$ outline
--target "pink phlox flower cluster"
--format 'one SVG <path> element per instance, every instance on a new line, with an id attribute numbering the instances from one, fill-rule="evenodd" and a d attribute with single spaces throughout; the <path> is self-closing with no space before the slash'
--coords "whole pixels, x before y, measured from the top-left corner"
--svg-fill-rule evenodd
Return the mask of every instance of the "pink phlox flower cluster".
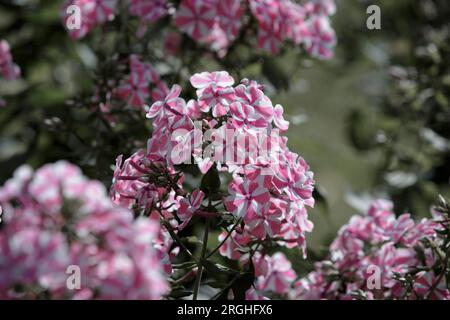
<path id="1" fill-rule="evenodd" d="M 143 149 L 141 149 L 123 162 L 121 156 L 117 157 L 113 183 L 110 192 L 112 200 L 117 204 L 132 209 L 140 215 L 145 216 L 150 216 L 152 220 L 159 221 L 160 217 L 169 220 L 172 228 L 178 228 L 178 221 L 172 213 L 180 207 L 181 194 L 185 194 L 181 188 L 184 177 L 171 166 L 167 165 L 162 158 Z M 164 262 L 164 267 L 167 272 L 171 274 L 171 262 L 178 249 L 172 249 L 172 240 L 166 228 L 161 228 L 159 237 L 158 253 L 160 257 Z M 189 221 L 190 216 L 186 215 L 183 226 L 184 227 Z"/>
<path id="2" fill-rule="evenodd" d="M 314 271 L 296 283 L 294 298 L 305 299 L 352 299 L 357 291 L 365 293 L 367 299 L 400 299 L 407 298 L 414 299 L 421 298 L 444 299 L 450 298 L 450 293 L 445 287 L 444 281 L 435 274 L 432 268 L 437 258 L 431 249 L 423 244 L 423 240 L 436 241 L 437 237 L 436 230 L 441 227 L 435 219 L 424 219 L 417 223 L 406 213 L 396 217 L 392 210 L 392 203 L 385 200 L 376 200 L 371 206 L 366 216 L 353 216 L 349 223 L 341 228 L 336 239 L 331 243 L 329 260 L 316 263 Z M 411 272 L 414 276 L 414 284 L 411 293 L 406 297 L 406 288 L 395 278 L 395 274 L 404 275 Z M 423 257 L 418 254 L 418 248 L 423 252 Z M 376 287 L 377 279 L 379 287 Z"/>
<path id="3" fill-rule="evenodd" d="M 329 16 L 335 13 L 334 1 L 311 1 L 301 5 L 289 0 L 251 0 L 247 1 L 235 0 L 217 1 L 183 0 L 175 16 L 175 23 L 180 29 L 195 40 L 209 45 L 221 55 L 225 55 L 227 49 L 238 36 L 240 31 L 247 22 L 243 17 L 247 7 L 257 22 L 257 47 L 277 55 L 284 40 L 290 40 L 297 45 L 304 44 L 308 52 L 313 56 L 326 59 L 332 57 L 332 50 L 336 43 L 335 34 L 329 23 Z"/>
<path id="4" fill-rule="evenodd" d="M 62 299 L 159 299 L 169 291 L 155 247 L 158 240 L 159 225 L 147 219 L 140 218 L 135 221 L 131 212 L 112 203 L 101 183 L 84 177 L 79 168 L 63 161 L 41 167 L 35 172 L 27 166 L 20 167 L 0 190 L 0 203 L 4 211 L 0 228 L 0 298 L 5 299 L 25 298 L 32 299 L 47 297 Z M 79 271 L 80 288 L 72 288 L 68 286 L 71 267 L 76 267 Z"/>
<path id="5" fill-rule="evenodd" d="M 62 11 L 63 22 L 69 33 L 72 38 L 77 39 L 84 37 L 87 34 L 94 28 L 108 21 L 113 20 L 116 12 L 118 0 L 68 0 L 65 4 Z M 74 11 L 69 9 L 73 8 L 78 8 Z M 78 27 L 76 23 L 81 23 Z M 79 12 L 80 16 L 76 16 Z"/>
<path id="6" fill-rule="evenodd" d="M 174 12 L 173 17 L 174 23 L 178 29 L 199 43 L 207 45 L 221 56 L 225 55 L 229 47 L 237 38 L 241 30 L 250 23 L 247 13 L 257 21 L 257 43 L 258 47 L 274 54 L 278 53 L 284 40 L 288 40 L 297 45 L 303 44 L 310 55 L 326 59 L 332 56 L 336 40 L 335 34 L 330 25 L 329 17 L 335 13 L 336 8 L 333 0 L 310 0 L 300 5 L 290 0 L 182 0 L 176 9 L 167 0 L 129 0 L 129 13 L 140 18 L 139 37 L 146 32 L 148 23 L 153 23 Z M 70 5 L 76 5 L 80 7 L 82 15 L 82 23 L 79 29 L 68 30 L 73 38 L 82 38 L 94 27 L 114 18 L 114 14 L 118 9 L 116 0 L 69 0 L 64 8 Z M 70 16 L 64 10 L 63 17 L 66 25 Z"/>
<path id="7" fill-rule="evenodd" d="M 197 100 L 186 101 L 179 97 L 181 90 L 180 86 L 174 86 L 164 100 L 156 102 L 151 106 L 147 116 L 153 119 L 154 133 L 148 144 L 148 152 L 166 158 L 167 164 L 174 165 L 194 159 L 201 172 L 205 173 L 215 164 L 220 172 L 229 172 L 233 178 L 228 188 L 229 196 L 224 199 L 225 208 L 235 215 L 243 218 L 245 223 L 251 226 L 251 235 L 261 240 L 268 238 L 279 238 L 281 243 L 289 247 L 305 247 L 305 232 L 310 232 L 313 226 L 307 217 L 306 206 L 313 206 L 313 174 L 304 160 L 287 148 L 287 138 L 281 135 L 288 127 L 288 123 L 283 117 L 283 109 L 279 104 L 274 108 L 270 99 L 264 94 L 262 86 L 253 81 L 244 80 L 234 87 L 234 80 L 226 71 L 210 73 L 205 72 L 191 76 L 191 83 L 197 90 Z M 201 146 L 206 142 L 213 147 L 211 153 L 206 153 L 207 148 Z M 254 149 L 259 145 L 268 147 L 266 153 Z M 200 143 L 196 142 L 198 135 L 203 137 Z M 194 122 L 201 123 L 201 128 L 195 127 Z M 210 137 L 206 134 L 210 129 L 214 129 Z M 236 137 L 242 140 L 235 143 Z M 226 156 L 231 154 L 231 159 Z"/>
<path id="8" fill-rule="evenodd" d="M 303 250 L 306 248 L 305 233 L 313 230 L 313 224 L 308 219 L 306 207 L 314 204 L 312 193 L 313 183 L 312 174 L 302 158 L 281 159 L 288 162 L 275 166 L 273 175 L 263 176 L 259 175 L 260 169 L 253 169 L 243 175 L 235 174 L 233 180 L 229 186 L 229 195 L 225 200 L 225 207 L 231 212 L 243 218 L 247 228 L 241 230 L 242 234 L 237 237 L 237 232 L 233 233 L 224 247 L 230 246 L 235 247 L 233 254 L 227 257 L 236 258 L 245 247 L 246 243 L 241 243 L 241 239 L 249 238 L 256 240 L 276 239 L 279 245 L 283 245 L 289 248 L 297 247 Z"/>
<path id="9" fill-rule="evenodd" d="M 77 39 L 83 38 L 94 28 L 114 19 L 119 9 L 117 0 L 68 0 L 65 4 L 62 12 L 63 22 L 69 33 L 72 38 Z M 130 14 L 139 18 L 141 21 L 140 26 L 145 29 L 147 23 L 154 23 L 168 14 L 168 2 L 165 0 L 129 0 L 127 4 L 129 5 L 128 9 Z M 69 10 L 75 6 L 79 11 L 80 17 L 75 17 L 78 11 Z M 72 26 L 72 25 L 79 18 L 80 26 Z"/>
<path id="10" fill-rule="evenodd" d="M 146 21 L 153 23 L 160 19 L 168 14 L 168 8 L 166 0 L 130 0 L 130 5 L 129 12 L 133 15 L 137 16 Z"/>
<path id="11" fill-rule="evenodd" d="M 165 96 L 168 92 L 168 88 L 164 81 L 161 80 L 159 75 L 157 72 L 149 63 L 141 62 L 138 56 L 133 54 L 129 58 L 129 68 L 130 72 L 120 83 L 115 92 L 116 95 L 121 99 L 127 102 L 128 105 L 135 107 L 143 108 L 149 98 L 155 102 Z M 153 83 L 154 87 L 150 92 L 150 85 Z"/>
<path id="12" fill-rule="evenodd" d="M 334 1 L 315 0 L 300 4 L 286 0 L 249 0 L 251 11 L 258 21 L 258 30 L 257 41 L 259 47 L 265 49 L 273 54 L 277 54 L 283 41 L 288 40 L 292 41 L 296 45 L 303 44 L 310 55 L 315 57 L 327 59 L 332 57 L 334 47 L 336 43 L 336 37 L 334 32 L 330 25 L 329 18 L 335 11 Z"/>
<path id="13" fill-rule="evenodd" d="M 132 54 L 126 60 L 126 74 L 120 76 L 115 79 L 109 79 L 105 82 L 100 81 L 97 86 L 90 102 L 94 110 L 101 112 L 103 118 L 113 125 L 120 121 L 120 115 L 124 109 L 133 109 L 140 113 L 144 113 L 148 111 L 148 104 L 154 101 L 158 101 L 165 98 L 169 91 L 167 85 L 153 66 L 149 63 L 141 61 L 141 58 L 137 54 Z"/>
<path id="14" fill-rule="evenodd" d="M 272 241 L 289 248 L 297 247 L 306 252 L 305 234 L 312 231 L 313 225 L 308 218 L 307 207 L 315 205 L 312 195 L 314 184 L 313 175 L 304 159 L 287 149 L 287 138 L 282 135 L 290 123 L 283 118 L 283 107 L 279 105 L 274 106 L 258 83 L 245 79 L 236 86 L 234 80 L 226 71 L 210 72 L 205 72 L 193 75 L 190 80 L 196 91 L 197 98 L 186 102 L 181 96 L 181 87 L 175 84 L 163 99 L 152 104 L 147 113 L 147 117 L 152 119 L 153 131 L 145 150 L 140 150 L 123 162 L 121 155 L 117 160 L 111 194 L 113 202 L 132 208 L 137 214 L 160 218 L 165 229 L 170 228 L 174 233 L 184 229 L 195 215 L 211 214 L 204 205 L 205 195 L 201 190 L 195 189 L 188 194 L 183 187 L 184 176 L 178 164 L 194 164 L 204 175 L 212 170 L 229 177 L 228 194 L 221 198 L 226 211 L 245 222 L 233 230 L 228 238 L 224 231 L 218 239 L 225 242 L 218 252 L 229 258 L 239 260 L 243 264 L 249 263 L 249 259 L 258 242 Z M 294 280 L 295 276 L 284 256 L 276 255 L 271 258 L 265 255 L 261 259 L 273 267 L 269 273 L 254 284 L 258 292 L 273 291 L 277 294 L 287 294 L 286 286 Z M 258 152 L 256 147 L 262 140 L 268 147 L 266 152 Z M 268 132 L 271 136 L 260 139 L 259 134 Z M 231 159 L 225 156 L 232 145 Z M 243 142 L 235 142 L 236 137 L 243 138 Z"/>
<path id="15" fill-rule="evenodd" d="M 256 279 L 254 284 L 246 293 L 246 300 L 267 300 L 270 296 L 281 297 L 286 297 L 297 277 L 296 273 L 292 268 L 291 263 L 282 252 L 278 252 L 270 256 L 266 254 L 261 254 L 260 252 L 256 252 L 252 259 L 253 264 L 255 271 L 255 275 Z"/>

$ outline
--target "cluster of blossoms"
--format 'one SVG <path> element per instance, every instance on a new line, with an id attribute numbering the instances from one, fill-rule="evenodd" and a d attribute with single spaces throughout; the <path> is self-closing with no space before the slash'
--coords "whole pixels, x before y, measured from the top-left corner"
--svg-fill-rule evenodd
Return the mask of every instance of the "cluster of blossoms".
<path id="1" fill-rule="evenodd" d="M 331 58 L 333 54 L 332 50 L 336 42 L 334 30 L 330 27 L 329 16 L 335 13 L 336 8 L 333 0 L 316 0 L 308 1 L 303 5 L 295 3 L 289 0 L 250 0 L 249 3 L 252 13 L 258 22 L 258 33 L 257 38 L 258 46 L 265 49 L 273 54 L 278 53 L 281 44 L 283 40 L 292 40 L 296 45 L 303 44 L 310 55 L 321 58 Z"/>
<path id="2" fill-rule="evenodd" d="M 147 219 L 135 219 L 129 210 L 114 205 L 109 198 L 103 185 L 99 182 L 87 179 L 76 166 L 61 161 L 54 164 L 47 164 L 34 172 L 27 166 L 20 167 L 0 190 L 0 202 L 3 213 L 1 217 L 0 232 L 0 299 L 44 298 L 73 299 L 159 299 L 169 290 L 156 250 L 161 242 L 158 224 Z M 79 280 L 69 281 L 70 272 L 78 269 Z"/>
<path id="3" fill-rule="evenodd" d="M 127 104 L 136 107 L 143 107 L 149 98 L 153 101 L 164 99 L 168 92 L 168 88 L 165 82 L 161 80 L 159 75 L 153 67 L 148 63 L 141 62 L 138 56 L 133 54 L 129 58 L 129 74 L 120 83 L 116 90 L 115 94 L 121 99 L 127 102 Z M 149 84 L 153 85 L 154 87 L 150 92 Z"/>
<path id="4" fill-rule="evenodd" d="M 330 255 L 328 260 L 316 263 L 315 270 L 295 284 L 294 297 L 300 299 L 352 299 L 356 298 L 367 299 L 450 299 L 450 292 L 446 285 L 440 260 L 445 259 L 437 249 L 444 241 L 439 235 L 439 230 L 443 230 L 448 221 L 443 215 L 437 212 L 433 212 L 433 219 L 424 219 L 417 223 L 412 220 L 409 214 L 403 214 L 398 217 L 392 212 L 392 205 L 389 201 L 378 200 L 373 203 L 368 212 L 367 216 L 354 216 L 347 225 L 343 226 L 330 247 Z"/>
<path id="5" fill-rule="evenodd" d="M 147 150 L 140 150 L 123 162 L 121 155 L 118 159 L 111 194 L 116 203 L 132 208 L 139 214 L 160 217 L 166 226 L 176 232 L 186 227 L 193 216 L 216 216 L 221 214 L 216 209 L 211 211 L 211 204 L 216 208 L 223 204 L 224 214 L 231 214 L 240 222 L 219 237 L 223 244 L 219 251 L 230 259 L 240 259 L 243 264 L 247 263 L 251 253 L 263 242 L 272 241 L 290 248 L 297 247 L 305 249 L 305 233 L 312 231 L 313 225 L 308 219 L 306 207 L 315 204 L 312 197 L 313 185 L 313 175 L 305 161 L 287 148 L 287 138 L 279 134 L 288 129 L 289 124 L 283 117 L 283 108 L 279 105 L 274 106 L 258 83 L 245 79 L 234 87 L 234 79 L 226 72 L 199 73 L 191 77 L 191 83 L 197 90 L 197 99 L 187 101 L 179 97 L 182 88 L 175 84 L 164 99 L 153 104 L 148 110 L 147 117 L 153 119 L 153 135 L 148 141 Z M 183 187 L 184 175 L 179 165 L 193 163 L 205 176 L 222 173 L 231 178 L 226 195 L 211 187 L 187 193 Z M 277 255 L 270 263 L 284 270 L 284 264 Z M 272 280 L 266 279 L 266 286 L 272 286 Z M 206 196 L 215 203 L 206 204 Z M 268 258 L 264 255 L 261 261 Z"/>
<path id="6" fill-rule="evenodd" d="M 166 0 L 127 0 L 129 14 L 139 18 L 140 24 L 138 35 L 144 34 L 148 24 L 153 23 L 167 16 L 172 16 L 176 27 L 196 41 L 203 44 L 224 55 L 227 49 L 240 34 L 240 30 L 245 30 L 255 22 L 257 30 L 257 46 L 273 54 L 277 54 L 283 41 L 288 39 L 297 45 L 303 44 L 310 55 L 322 58 L 330 58 L 336 41 L 334 32 L 330 25 L 329 16 L 334 14 L 336 8 L 333 0 L 310 0 L 301 5 L 290 0 L 182 0 L 178 5 Z M 65 10 L 70 6 L 77 5 L 80 9 L 82 18 L 80 28 L 68 29 L 73 38 L 80 38 L 84 36 L 95 27 L 113 19 L 119 9 L 118 0 L 69 0 L 66 4 L 63 15 L 65 24 L 72 18 Z"/>
<path id="7" fill-rule="evenodd" d="M 113 124 L 118 122 L 120 116 L 127 112 L 137 111 L 143 115 L 148 108 L 148 102 L 161 100 L 168 94 L 169 90 L 167 85 L 150 63 L 142 61 L 139 55 L 131 54 L 130 56 L 117 62 L 117 66 L 118 72 L 116 72 L 114 78 L 108 79 L 99 79 L 95 90 L 93 96 L 89 102 L 95 111 L 97 109 L 103 114 L 104 118 Z"/>
<path id="8" fill-rule="evenodd" d="M 255 275 L 256 279 L 254 284 L 246 293 L 246 300 L 270 300 L 269 296 L 277 298 L 286 298 L 288 295 L 293 284 L 297 278 L 297 275 L 292 268 L 291 263 L 282 252 L 278 252 L 271 256 L 263 255 L 258 252 L 256 252 L 252 259 L 252 262 L 255 269 Z"/>

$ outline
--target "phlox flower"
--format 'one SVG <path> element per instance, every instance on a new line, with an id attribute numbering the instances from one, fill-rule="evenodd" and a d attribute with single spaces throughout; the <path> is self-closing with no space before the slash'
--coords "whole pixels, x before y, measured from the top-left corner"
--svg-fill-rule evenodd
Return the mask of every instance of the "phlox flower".
<path id="1" fill-rule="evenodd" d="M 250 213 L 246 215 L 244 220 L 249 227 L 250 233 L 254 236 L 259 239 L 264 239 L 267 237 L 265 236 L 274 237 L 279 234 L 280 234 L 283 217 L 284 212 L 287 210 L 287 202 L 277 199 L 270 199 L 270 201 L 259 207 L 259 210 Z"/>
<path id="2" fill-rule="evenodd" d="M 290 261 L 285 256 L 282 252 L 278 252 L 271 256 L 262 256 L 258 253 L 253 256 L 253 263 L 255 267 L 255 275 L 257 276 L 256 285 L 257 290 L 261 292 L 271 292 L 279 294 L 286 294 L 292 285 L 297 276 L 291 265 Z"/>
<path id="3" fill-rule="evenodd" d="M 219 249 L 221 255 L 230 259 L 237 260 L 241 258 L 245 252 L 248 245 L 251 240 L 251 236 L 248 231 L 249 228 L 245 229 L 238 228 L 232 232 L 231 235 Z M 224 241 L 228 233 L 221 233 L 218 238 L 220 242 Z"/>
<path id="4" fill-rule="evenodd" d="M 197 96 L 198 96 L 200 105 L 203 111 L 206 111 L 212 108 L 212 113 L 214 117 L 218 117 L 226 115 L 228 111 L 230 103 L 234 98 L 234 90 L 231 86 L 234 84 L 234 80 L 225 70 L 220 72 L 215 72 L 211 73 L 205 72 L 197 74 L 191 77 L 190 81 L 193 87 L 197 89 Z"/>
<path id="5" fill-rule="evenodd" d="M 263 119 L 267 123 L 271 123 L 274 109 L 271 101 L 257 85 L 250 83 L 249 87 L 243 84 L 238 85 L 235 90 L 236 100 L 242 103 L 249 105 L 253 107 L 257 115 Z"/>
<path id="6" fill-rule="evenodd" d="M 282 39 L 281 34 L 278 30 L 278 29 L 261 26 L 258 30 L 257 39 L 258 47 L 267 51 L 276 56 L 279 52 L 280 47 L 282 43 Z"/>
<path id="7" fill-rule="evenodd" d="M 260 206 L 269 200 L 270 196 L 267 190 L 262 186 L 262 182 L 260 179 L 252 181 L 247 180 L 237 177 L 232 182 L 229 187 L 229 197 L 225 200 L 225 204 L 227 208 L 230 212 L 233 212 L 236 216 L 243 217 L 256 211 L 259 210 Z"/>
<path id="8" fill-rule="evenodd" d="M 219 20 L 219 24 L 229 39 L 232 40 L 237 37 L 239 30 L 242 25 L 241 17 L 243 13 L 242 2 L 241 0 L 225 0 L 223 1 L 218 1 L 217 8 L 217 13 Z"/>
<path id="9" fill-rule="evenodd" d="M 77 6 L 80 10 L 81 15 L 80 20 L 81 24 L 80 28 L 68 29 L 69 34 L 76 39 L 82 38 L 95 27 L 104 23 L 107 21 L 114 19 L 115 12 L 117 4 L 117 0 L 68 0 L 64 6 L 62 13 L 64 24 L 67 28 L 69 19 L 72 19 L 71 14 L 67 13 L 66 11 L 68 7 L 73 5 Z"/>
<path id="10" fill-rule="evenodd" d="M 202 41 L 208 35 L 214 24 L 216 12 L 216 8 L 213 1 L 207 0 L 182 0 L 174 18 L 176 26 L 195 40 Z"/>
<path id="11" fill-rule="evenodd" d="M 368 211 L 367 216 L 353 216 L 349 223 L 341 228 L 336 238 L 331 245 L 328 259 L 317 263 L 314 271 L 297 282 L 294 297 L 301 299 L 352 299 L 355 292 L 363 292 L 367 299 L 415 299 L 419 298 L 448 299 L 450 294 L 441 278 L 436 277 L 432 268 L 437 261 L 431 249 L 424 246 L 421 240 L 436 241 L 438 225 L 427 219 L 415 223 L 407 213 L 397 217 L 392 211 L 392 203 L 385 200 L 375 200 Z M 405 276 L 410 273 L 413 275 L 412 292 L 409 297 L 405 286 L 396 280 L 395 274 Z M 368 286 L 368 281 L 374 277 L 374 273 L 368 270 L 378 270 L 380 288 L 373 289 Z M 414 234 L 416 230 L 424 230 L 420 237 L 412 236 L 413 241 L 408 241 L 410 234 Z"/>
<path id="12" fill-rule="evenodd" d="M 274 108 L 274 114 L 273 121 L 276 127 L 277 127 L 283 132 L 287 131 L 289 127 L 289 121 L 286 121 L 283 116 L 284 109 L 283 108 L 281 105 L 277 104 Z"/>
<path id="13" fill-rule="evenodd" d="M 199 209 L 203 200 L 205 196 L 204 192 L 200 190 L 196 189 L 190 195 L 189 199 L 183 198 L 180 202 L 180 207 L 177 214 L 180 219 L 181 219 L 182 223 L 179 227 L 180 230 L 184 228 L 189 222 L 193 215 L 194 215 L 195 211 Z"/>
<path id="14" fill-rule="evenodd" d="M 305 6 L 308 12 L 310 12 L 316 14 L 324 14 L 330 16 L 336 13 L 336 5 L 334 0 L 309 0 L 309 1 Z"/>
<path id="15" fill-rule="evenodd" d="M 115 92 L 119 98 L 125 101 L 130 105 L 136 107 L 143 107 L 150 96 L 155 101 L 156 101 L 167 93 L 167 85 L 161 80 L 159 75 L 153 67 L 148 63 L 142 62 L 138 56 L 133 54 L 129 58 L 129 65 L 130 73 L 123 79 L 121 81 Z M 150 90 L 150 84 L 157 85 L 151 92 Z"/>
<path id="16" fill-rule="evenodd" d="M 105 188 L 99 182 L 90 180 L 83 176 L 79 168 L 64 161 L 60 161 L 54 164 L 47 164 L 33 173 L 29 168 L 19 170 L 5 186 L 0 188 L 0 204 L 5 210 L 5 218 L 0 229 L 0 298 L 5 299 L 37 299 L 49 296 L 56 299 L 70 298 L 77 299 L 160 299 L 169 289 L 162 272 L 162 265 L 158 258 L 158 249 L 152 244 L 160 231 L 160 227 L 151 220 L 142 218 L 134 221 L 132 212 L 122 207 L 114 205 L 108 197 Z M 66 270 L 70 266 L 78 266 L 82 275 L 82 290 L 69 290 L 66 284 L 67 276 Z M 11 192 L 12 186 L 21 192 Z"/>
<path id="17" fill-rule="evenodd" d="M 428 272 L 422 271 L 417 274 L 414 285 L 414 293 L 420 297 L 429 298 L 433 300 L 446 300 L 450 299 L 450 293 L 446 286 L 444 282 L 437 283 L 438 279 L 432 272 Z"/>
<path id="18" fill-rule="evenodd" d="M 147 118 L 154 118 L 156 117 L 161 118 L 166 115 L 167 111 L 173 114 L 178 115 L 182 114 L 178 111 L 180 107 L 184 102 L 179 96 L 181 92 L 181 87 L 178 85 L 174 85 L 167 94 L 164 98 L 164 100 L 158 101 L 152 104 L 152 105 L 147 113 Z"/>
<path id="19" fill-rule="evenodd" d="M 324 59 L 328 59 L 332 57 L 333 53 L 332 49 L 336 43 L 336 37 L 334 31 L 331 27 L 327 18 L 322 16 L 313 16 L 308 22 L 308 33 L 303 41 L 305 45 L 307 52 L 312 56 Z"/>
<path id="20" fill-rule="evenodd" d="M 228 72 L 224 71 L 219 71 L 215 72 L 204 72 L 195 74 L 190 78 L 190 82 L 193 87 L 200 90 L 197 94 L 200 96 L 204 89 L 212 86 L 219 87 L 228 87 L 234 85 L 234 79 L 230 76 Z"/>
<path id="21" fill-rule="evenodd" d="M 313 225 L 309 219 L 306 207 L 315 205 L 312 193 L 314 186 L 313 174 L 304 159 L 289 150 L 286 137 L 279 133 L 287 129 L 288 123 L 283 117 L 283 108 L 279 105 L 274 106 L 264 91 L 264 87 L 256 82 L 245 79 L 235 87 L 233 78 L 225 71 L 203 72 L 192 76 L 190 82 L 197 91 L 197 97 L 187 102 L 181 97 L 181 87 L 175 84 L 164 98 L 152 104 L 147 113 L 147 117 L 152 120 L 153 132 L 147 143 L 147 149 L 140 151 L 122 163 L 122 159 L 118 158 L 111 194 L 114 201 L 132 208 L 139 214 L 161 219 L 166 229 L 169 224 L 175 233 L 183 230 L 194 215 L 222 215 L 216 208 L 223 204 L 229 219 L 231 213 L 240 223 L 218 237 L 223 245 L 218 249 L 220 254 L 230 259 L 238 260 L 241 265 L 250 264 L 258 244 L 269 242 L 289 248 L 297 247 L 305 253 L 306 245 L 306 233 L 312 231 Z M 216 198 L 212 213 L 201 207 L 205 194 L 197 188 L 190 194 L 184 190 L 182 170 L 192 158 L 202 174 L 214 174 L 213 169 L 220 175 L 228 175 L 231 179 L 226 193 L 207 194 Z M 295 275 L 286 259 L 277 255 L 272 258 L 264 254 L 270 267 L 264 274 L 259 268 L 253 294 L 266 296 L 265 293 L 286 295 Z M 170 262 L 170 255 L 166 246 L 165 256 Z"/>
<path id="22" fill-rule="evenodd" d="M 128 102 L 131 106 L 135 106 L 139 107 L 143 106 L 150 95 L 150 91 L 148 85 L 148 83 L 142 73 L 132 73 L 126 78 L 122 81 L 120 85 L 116 90 L 117 95 L 122 99 Z"/>
<path id="23" fill-rule="evenodd" d="M 167 4 L 167 0 L 130 0 L 130 5 L 129 10 L 131 14 L 139 17 L 152 23 L 155 22 L 166 15 L 168 13 Z"/>
<path id="24" fill-rule="evenodd" d="M 148 29 L 148 25 L 155 22 L 168 15 L 173 18 L 173 22 L 178 29 L 209 50 L 215 52 L 218 58 L 223 58 L 227 53 L 228 49 L 237 38 L 243 26 L 253 25 L 249 22 L 254 18 L 257 22 L 257 27 L 253 31 L 256 35 L 256 46 L 274 55 L 278 54 L 284 40 L 291 40 L 297 45 L 304 43 L 308 53 L 316 57 L 327 59 L 332 57 L 332 52 L 335 42 L 334 32 L 329 25 L 328 18 L 335 13 L 336 7 L 333 0 L 310 0 L 300 3 L 289 0 L 181 0 L 176 8 L 166 0 L 130 0 L 128 9 L 131 15 L 140 19 L 136 35 L 141 39 Z M 77 5 L 81 10 L 83 19 L 80 28 L 68 30 L 69 34 L 76 39 L 82 38 L 94 28 L 108 21 L 113 20 L 117 9 L 117 0 L 68 0 L 62 13 L 64 25 L 68 26 L 67 21 L 72 17 L 64 11 L 70 5 Z M 166 40 L 165 51 L 172 55 L 176 52 L 181 38 L 169 36 L 176 41 Z M 251 8 L 249 14 L 243 9 L 247 7 Z M 169 49 L 168 43 L 173 43 L 173 49 Z"/>
<path id="25" fill-rule="evenodd" d="M 230 105 L 230 112 L 232 116 L 231 120 L 233 125 L 238 128 L 242 128 L 243 126 L 258 127 L 265 127 L 265 123 L 257 114 L 254 108 L 250 105 L 243 103 L 239 102 L 235 102 Z"/>
<path id="26" fill-rule="evenodd" d="M 313 186 L 312 185 L 313 178 L 312 174 L 308 169 L 310 168 L 300 159 L 295 162 L 287 162 L 279 164 L 279 169 L 276 175 L 273 180 L 275 186 L 281 191 L 287 194 L 292 201 L 299 200 L 304 200 L 308 202 L 311 202 Z"/>

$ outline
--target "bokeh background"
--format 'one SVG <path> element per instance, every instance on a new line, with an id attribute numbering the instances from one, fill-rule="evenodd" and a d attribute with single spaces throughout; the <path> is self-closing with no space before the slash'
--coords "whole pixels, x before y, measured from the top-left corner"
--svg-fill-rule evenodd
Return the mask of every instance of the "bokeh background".
<path id="1" fill-rule="evenodd" d="M 284 106 L 291 124 L 288 134 L 290 147 L 304 157 L 315 172 L 318 188 L 316 208 L 310 211 L 316 229 L 308 238 L 311 261 L 322 254 L 340 226 L 353 215 L 362 212 L 374 196 L 394 199 L 397 212 L 410 211 L 417 216 L 426 216 L 439 193 L 449 197 L 450 137 L 449 89 L 450 81 L 448 39 L 450 2 L 443 0 L 386 0 L 380 1 L 337 0 L 337 13 L 332 19 L 338 40 L 335 56 L 331 61 L 311 60 L 287 53 L 269 62 L 253 64 L 240 71 L 243 76 L 266 81 L 273 101 Z M 15 62 L 22 68 L 22 78 L 11 83 L 0 80 L 0 95 L 9 103 L 0 110 L 0 183 L 4 182 L 20 164 L 28 163 L 35 167 L 60 159 L 66 159 L 81 166 L 86 174 L 109 185 L 112 175 L 112 165 L 116 156 L 134 148 L 132 144 L 125 145 L 82 110 L 74 106 L 74 97 L 90 94 L 96 65 L 102 57 L 96 56 L 86 42 L 76 42 L 69 38 L 60 21 L 61 0 L 1 0 L 0 5 L 0 36 L 10 43 Z M 382 30 L 368 30 L 366 26 L 366 7 L 375 3 L 381 7 Z M 134 139 L 146 140 L 138 129 L 147 128 L 148 124 L 130 122 L 124 140 L 135 132 Z M 196 68 L 214 69 L 214 63 L 203 61 Z M 93 137 L 94 144 L 84 143 L 85 139 Z M 305 272 L 300 257 L 297 267 Z"/>

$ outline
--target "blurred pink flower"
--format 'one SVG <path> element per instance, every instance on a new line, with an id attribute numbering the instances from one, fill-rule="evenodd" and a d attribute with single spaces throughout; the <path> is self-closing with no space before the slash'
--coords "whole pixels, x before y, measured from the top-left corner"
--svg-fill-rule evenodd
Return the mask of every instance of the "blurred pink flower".
<path id="1" fill-rule="evenodd" d="M 151 245 L 157 238 L 161 228 L 151 220 L 141 219 L 133 220 L 133 213 L 122 207 L 115 206 L 107 196 L 105 188 L 98 182 L 87 179 L 78 168 L 64 161 L 53 164 L 47 164 L 33 173 L 29 167 L 21 167 L 15 174 L 0 190 L 0 204 L 5 210 L 0 231 L 0 299 L 40 298 L 43 288 L 53 298 L 94 299 L 160 299 L 169 289 L 162 272 L 162 265 L 158 259 L 158 247 Z M 81 290 L 72 290 L 66 286 L 67 272 L 69 266 L 77 266 L 80 270 Z M 16 292 L 17 285 L 24 289 Z"/>

